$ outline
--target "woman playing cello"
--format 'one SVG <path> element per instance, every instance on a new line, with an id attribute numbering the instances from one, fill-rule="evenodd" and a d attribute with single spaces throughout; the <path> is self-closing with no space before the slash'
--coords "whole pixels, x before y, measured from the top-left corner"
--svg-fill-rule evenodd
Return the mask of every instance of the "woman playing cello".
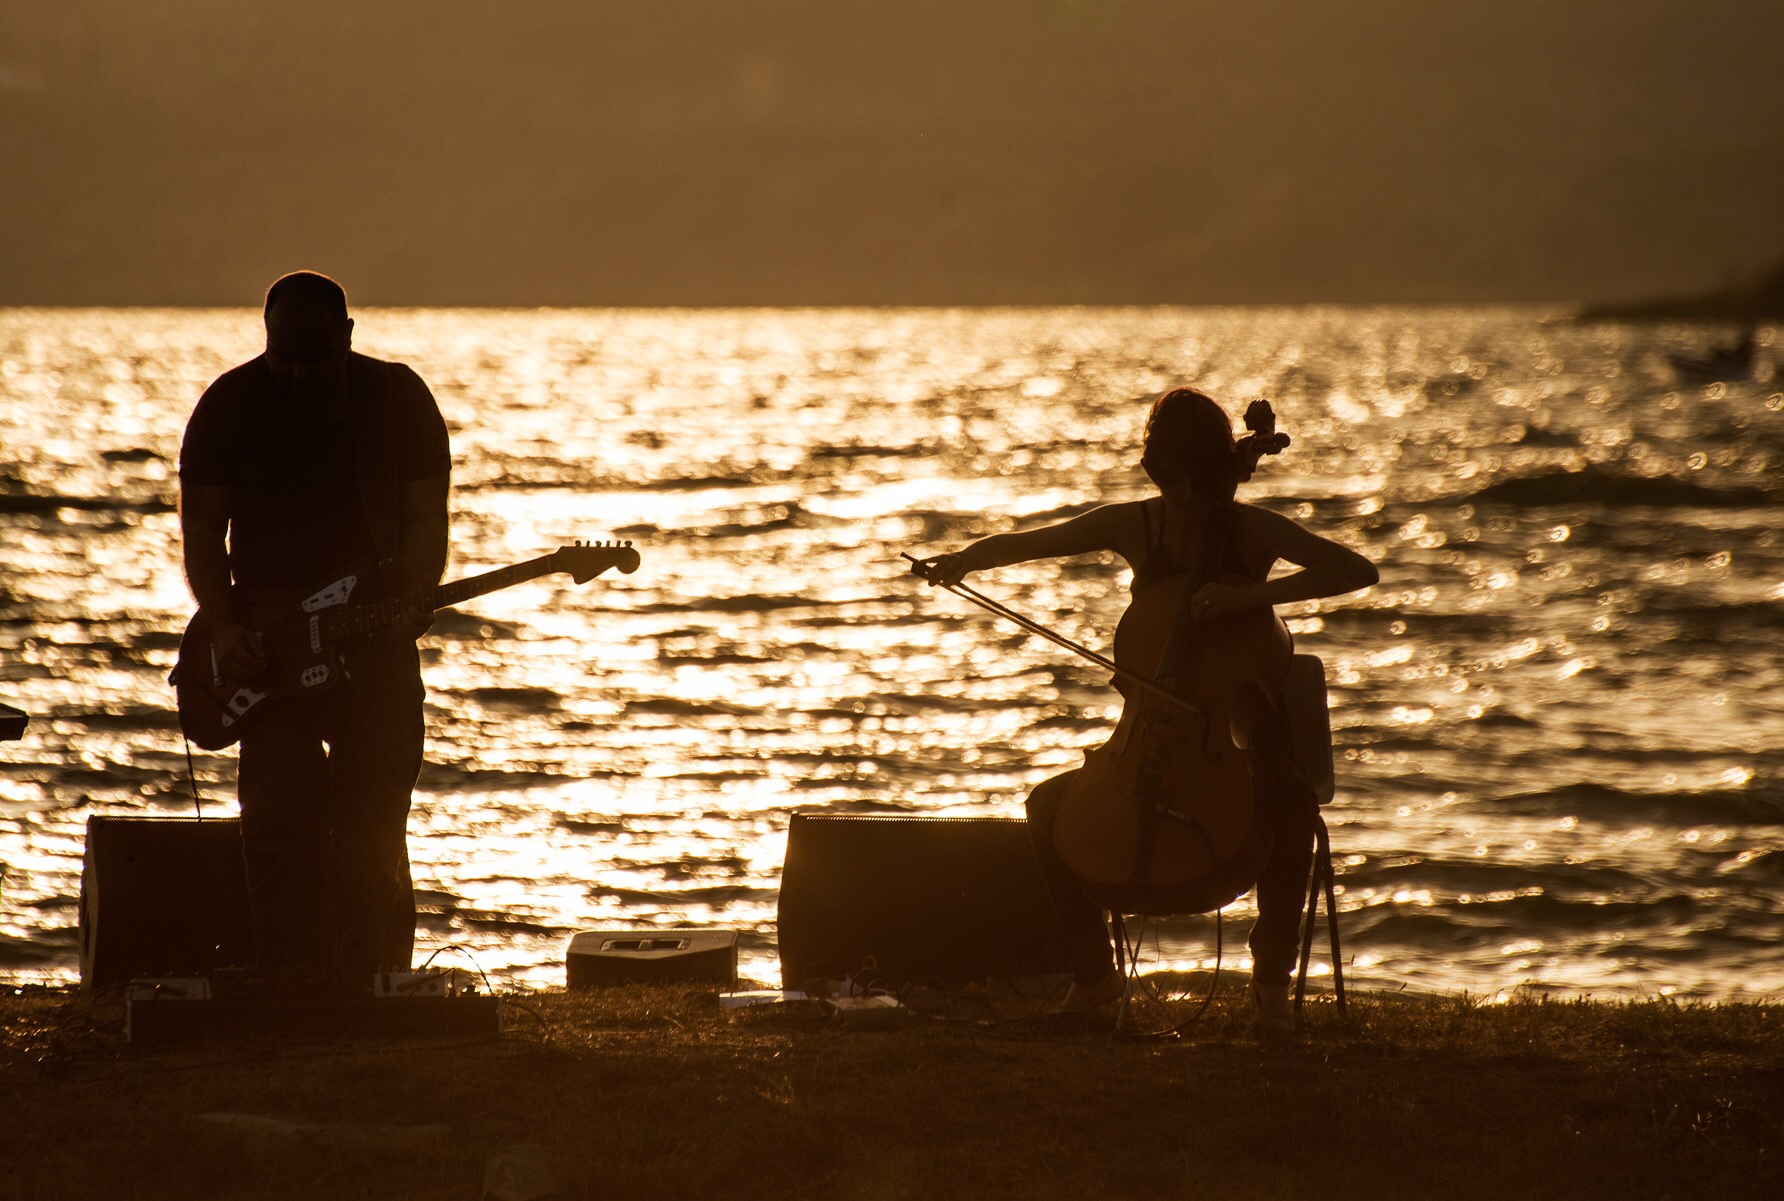
<path id="1" fill-rule="evenodd" d="M 1340 595 L 1373 585 L 1379 576 L 1370 560 L 1269 510 L 1236 502 L 1236 485 L 1248 477 L 1260 447 L 1236 444 L 1227 415 L 1210 397 L 1182 387 L 1160 396 L 1147 419 L 1141 464 L 1160 494 L 1140 501 L 1106 505 L 1050 527 L 988 537 L 922 564 L 918 570 L 934 584 L 955 585 L 972 572 L 1040 559 L 1113 550 L 1132 567 L 1135 598 L 1174 577 L 1190 574 L 1186 620 L 1196 625 L 1279 604 Z M 1287 728 L 1278 708 L 1266 706 L 1248 741 L 1258 820 L 1268 830 L 1269 849 L 1256 883 L 1258 917 L 1248 938 L 1253 957 L 1252 1002 L 1260 1029 L 1273 1034 L 1292 1029 L 1288 986 L 1299 954 L 1300 920 L 1313 854 L 1318 800 L 1290 756 Z M 1027 811 L 1036 854 L 1073 949 L 1074 982 L 1065 1002 L 1067 1010 L 1088 1011 L 1117 1000 L 1122 988 L 1102 910 L 1085 892 L 1055 843 L 1056 819 L 1075 772 L 1044 781 L 1029 796 Z M 1271 569 L 1280 559 L 1300 569 L 1271 579 Z"/>

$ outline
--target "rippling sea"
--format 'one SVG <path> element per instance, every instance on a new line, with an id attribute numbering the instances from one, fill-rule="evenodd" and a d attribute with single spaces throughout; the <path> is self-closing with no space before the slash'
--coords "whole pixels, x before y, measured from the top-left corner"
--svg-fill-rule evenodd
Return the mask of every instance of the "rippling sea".
<path id="1" fill-rule="evenodd" d="M 590 926 L 725 925 L 745 930 L 745 973 L 774 981 L 774 915 L 788 816 L 795 812 L 1018 815 L 1026 790 L 1104 739 L 1119 710 L 1105 674 L 915 581 L 900 558 L 1147 494 L 1136 464 L 1146 394 L 1192 382 L 1229 403 L 1269 395 L 1294 442 L 1243 493 L 1378 561 L 1383 582 L 1368 594 L 1285 609 L 1300 645 L 1328 663 L 1340 779 L 1331 820 L 1352 973 L 1369 987 L 1736 998 L 1784 992 L 1784 550 L 1779 531 L 1784 404 L 1770 329 L 1749 378 L 1702 379 L 1676 365 L 1729 332 L 1699 327 L 1576 326 L 1533 310 L 1067 310 L 361 311 L 358 347 L 413 364 L 432 386 L 454 434 L 453 577 L 536 556 L 575 539 L 628 538 L 642 549 L 642 570 L 577 588 L 558 575 L 444 612 L 425 644 L 429 741 L 410 826 L 425 948 L 454 943 L 517 986 L 560 982 L 567 934 Z M 0 980 L 72 980 L 84 823 L 90 814 L 191 814 L 185 757 L 165 681 L 190 604 L 180 573 L 174 481 L 182 425 L 207 381 L 260 349 L 257 311 L 0 310 L 0 696 L 33 715 L 24 740 L 0 744 Z M 1013 567 L 976 578 L 981 588 L 1095 646 L 1107 644 L 1128 596 L 1118 563 L 1087 559 Z M 1146 953 L 1171 966 L 1212 961 L 1212 918 L 1166 922 Z M 232 806 L 232 756 L 199 753 L 196 778 L 213 815 Z M 1232 907 L 1227 956 L 1248 919 L 1248 898 Z"/>

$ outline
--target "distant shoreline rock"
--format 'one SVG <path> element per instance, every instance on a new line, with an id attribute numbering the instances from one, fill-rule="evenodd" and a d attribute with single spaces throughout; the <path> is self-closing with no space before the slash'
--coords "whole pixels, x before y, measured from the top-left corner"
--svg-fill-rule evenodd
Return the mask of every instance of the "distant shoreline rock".
<path id="1" fill-rule="evenodd" d="M 1582 309 L 1576 317 L 1581 322 L 1614 320 L 1635 321 L 1691 320 L 1749 323 L 1766 320 L 1784 320 L 1784 260 L 1780 260 L 1747 283 L 1692 296 L 1659 298 L 1641 301 L 1595 304 Z"/>

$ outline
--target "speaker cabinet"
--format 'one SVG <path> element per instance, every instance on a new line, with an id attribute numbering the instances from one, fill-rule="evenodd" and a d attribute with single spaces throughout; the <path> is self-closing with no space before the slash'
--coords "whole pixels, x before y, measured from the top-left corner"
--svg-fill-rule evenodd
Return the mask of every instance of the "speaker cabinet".
<path id="1" fill-rule="evenodd" d="M 87 825 L 80 910 L 81 979 L 85 988 L 102 989 L 142 976 L 208 976 L 215 968 L 247 964 L 253 953 L 253 938 L 238 819 L 145 818 L 93 816 Z"/>
<path id="2" fill-rule="evenodd" d="M 736 988 L 737 964 L 737 932 L 726 930 L 691 929 L 583 931 L 572 938 L 566 956 L 567 985 L 571 988 L 596 987 L 638 983 L 707 983 L 726 989 Z"/>
<path id="3" fill-rule="evenodd" d="M 862 973 L 870 959 L 878 978 L 896 986 L 911 984 L 951 987 L 992 976 L 1033 976 L 1067 971 L 1062 930 L 1033 855 L 1026 821 L 998 818 L 849 817 L 800 814 L 791 819 L 779 904 L 779 947 L 784 987 L 798 988 L 814 977 L 840 978 Z"/>

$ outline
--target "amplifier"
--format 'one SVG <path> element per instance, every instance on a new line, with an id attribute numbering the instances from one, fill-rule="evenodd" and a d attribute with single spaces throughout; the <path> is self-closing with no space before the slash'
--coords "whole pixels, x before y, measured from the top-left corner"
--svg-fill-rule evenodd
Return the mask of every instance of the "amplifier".
<path id="1" fill-rule="evenodd" d="M 727 990 L 737 987 L 737 931 L 698 929 L 584 931 L 572 937 L 566 956 L 567 983 L 570 988 L 595 987 L 640 983 L 710 983 Z"/>
<path id="2" fill-rule="evenodd" d="M 93 816 L 87 824 L 80 908 L 81 979 L 86 988 L 99 989 L 126 983 L 134 977 L 208 977 L 216 968 L 249 963 L 253 952 L 253 936 L 238 820 Z"/>
<path id="3" fill-rule="evenodd" d="M 1027 823 L 1020 819 L 799 815 L 791 818 L 779 903 L 779 948 L 784 987 L 797 989 L 813 978 L 859 975 L 869 962 L 879 978 L 895 987 L 911 983 L 950 987 L 989 977 L 1030 977 L 1068 971 L 1062 930 L 1032 851 Z"/>
<path id="4" fill-rule="evenodd" d="M 209 976 L 217 969 L 251 964 L 255 948 L 239 818 L 199 818 L 94 816 L 88 819 L 80 907 L 81 976 L 88 989 L 111 987 L 137 977 Z M 407 858 L 400 865 L 399 892 L 383 937 L 383 962 L 406 968 L 413 954 L 414 910 Z"/>

